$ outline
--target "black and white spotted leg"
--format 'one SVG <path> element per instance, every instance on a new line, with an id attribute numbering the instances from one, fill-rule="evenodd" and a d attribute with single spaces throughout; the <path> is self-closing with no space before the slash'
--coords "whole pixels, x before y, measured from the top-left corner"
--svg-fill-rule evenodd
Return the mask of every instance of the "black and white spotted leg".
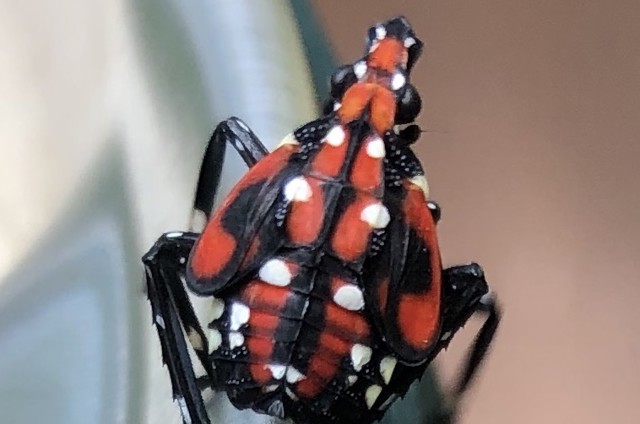
<path id="1" fill-rule="evenodd" d="M 214 371 L 208 357 L 208 342 L 190 302 L 184 285 L 185 267 L 191 251 L 199 235 L 195 233 L 172 232 L 163 234 L 143 258 L 148 295 L 152 308 L 154 322 L 161 344 L 163 359 L 169 370 L 174 399 L 179 403 L 184 424 L 210 424 L 200 391 L 211 384 L 215 379 Z M 210 218 L 216 193 L 219 186 L 227 142 L 233 146 L 249 168 L 269 153 L 253 132 L 240 119 L 233 117 L 220 123 L 213 132 L 208 144 L 201 167 L 194 202 L 194 213 L 203 216 L 205 222 Z M 196 378 L 186 342 L 192 346 L 207 375 L 203 377 Z M 202 384 L 206 380 L 210 384 Z"/>
<path id="2" fill-rule="evenodd" d="M 501 313 L 494 296 L 489 290 L 482 268 L 477 264 L 472 264 L 453 267 L 445 269 L 443 275 L 443 288 L 444 292 L 443 301 L 443 319 L 440 344 L 443 349 L 448 345 L 452 336 L 473 314 L 480 314 L 484 316 L 485 321 L 468 352 L 463 369 L 459 375 L 453 393 L 453 398 L 447 415 L 453 416 L 460 399 L 469 386 L 476 374 L 483 360 L 492 341 L 499 324 Z"/>
<path id="3" fill-rule="evenodd" d="M 149 300 L 151 304 L 154 323 L 160 339 L 163 359 L 169 370 L 174 398 L 179 404 L 184 424 L 210 424 L 188 350 L 187 341 L 191 344 L 210 381 L 214 380 L 215 375 L 208 357 L 208 343 L 205 335 L 192 307 L 184 287 L 185 265 L 198 234 L 191 233 L 174 232 L 163 234 L 143 258 Z"/>
<path id="4" fill-rule="evenodd" d="M 227 143 L 233 146 L 249 168 L 269 153 L 267 149 L 249 127 L 239 118 L 231 117 L 217 125 L 210 139 L 201 165 L 194 203 L 194 221 L 206 222 L 210 218 L 216 194 L 219 186 Z M 200 215 L 205 219 L 196 219 Z"/>

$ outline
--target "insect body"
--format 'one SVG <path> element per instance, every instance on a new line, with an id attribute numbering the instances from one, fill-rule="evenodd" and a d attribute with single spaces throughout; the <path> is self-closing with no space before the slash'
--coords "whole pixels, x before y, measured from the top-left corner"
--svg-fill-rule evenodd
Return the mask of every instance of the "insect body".
<path id="1" fill-rule="evenodd" d="M 219 157 L 223 144 L 232 143 L 251 167 L 208 221 L 202 234 L 166 233 L 144 258 L 150 295 L 165 359 L 171 372 L 174 394 L 183 406 L 184 422 L 209 423 L 181 333 L 182 327 L 207 372 L 206 383 L 217 390 L 225 390 L 234 405 L 300 423 L 369 423 L 381 417 L 385 409 L 422 374 L 426 366 L 474 311 L 487 308 L 492 312 L 479 337 L 458 391 L 464 390 L 492 336 L 499 317 L 493 303 L 485 296 L 488 290 L 480 267 L 475 264 L 443 270 L 436 235 L 437 207 L 428 201 L 428 188 L 422 167 L 408 145 L 416 140 L 394 130 L 395 125 L 412 122 L 420 109 L 420 98 L 407 79 L 422 46 L 404 18 L 396 18 L 370 29 L 365 57 L 351 66 L 340 68 L 332 78 L 331 112 L 297 129 L 270 154 L 241 121 L 233 118 L 220 125 L 213 136 L 203 170 L 204 176 L 208 158 Z M 212 296 L 213 314 L 207 334 L 201 329 L 181 285 L 182 279 L 198 295 Z M 213 195 L 195 201 L 207 216 Z"/>

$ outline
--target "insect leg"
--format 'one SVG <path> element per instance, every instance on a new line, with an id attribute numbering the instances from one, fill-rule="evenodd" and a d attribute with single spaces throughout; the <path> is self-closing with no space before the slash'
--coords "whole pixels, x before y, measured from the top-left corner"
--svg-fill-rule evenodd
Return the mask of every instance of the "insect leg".
<path id="1" fill-rule="evenodd" d="M 184 424 L 210 424 L 192 364 L 184 335 L 186 333 L 188 340 L 207 373 L 210 380 L 214 379 L 214 373 L 208 358 L 208 342 L 189 300 L 183 284 L 185 264 L 198 235 L 194 233 L 175 232 L 163 234 L 143 258 L 148 294 L 152 309 L 153 319 L 161 344 L 163 360 L 167 366 L 170 374 L 174 399 L 179 403 Z"/>
<path id="2" fill-rule="evenodd" d="M 454 389 L 454 406 L 469 387 L 470 383 L 477 372 L 484 358 L 496 332 L 500 319 L 501 313 L 494 296 L 489 290 L 482 269 L 477 263 L 453 267 L 445 269 L 443 275 L 443 320 L 440 343 L 441 347 L 446 347 L 449 343 L 453 334 L 461 328 L 474 313 L 485 315 L 485 322 L 476 336 L 467 356 L 463 371 L 460 373 Z"/>
<path id="3" fill-rule="evenodd" d="M 459 378 L 455 389 L 458 396 L 462 395 L 468 388 L 478 369 L 486 355 L 487 351 L 493 340 L 501 318 L 501 312 L 494 296 L 493 293 L 487 293 L 480 301 L 477 307 L 476 312 L 485 316 L 485 321 L 475 338 L 471 349 L 466 359 L 465 367 Z"/>
<path id="4" fill-rule="evenodd" d="M 246 124 L 238 118 L 232 117 L 217 125 L 209 141 L 200 170 L 194 202 L 194 215 L 204 216 L 205 221 L 209 219 L 219 185 L 225 155 L 226 145 L 230 144 L 234 147 L 248 167 L 252 167 L 257 162 L 268 154 L 268 150 Z"/>

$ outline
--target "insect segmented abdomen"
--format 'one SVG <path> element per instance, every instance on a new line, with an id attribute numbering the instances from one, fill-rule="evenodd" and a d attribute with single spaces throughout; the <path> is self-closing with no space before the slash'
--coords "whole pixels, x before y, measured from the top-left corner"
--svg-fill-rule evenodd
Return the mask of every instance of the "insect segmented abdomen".
<path id="1" fill-rule="evenodd" d="M 400 361 L 418 366 L 426 361 L 438 337 L 440 321 L 440 261 L 433 220 L 426 202 L 426 182 L 418 160 L 392 129 L 408 85 L 408 72 L 417 55 L 416 46 L 421 46 L 403 17 L 376 27 L 365 58 L 353 66 L 348 84 L 339 91 L 340 101 L 333 113 L 301 127 L 284 139 L 280 147 L 256 164 L 238 184 L 208 224 L 190 256 L 187 280 L 196 292 L 216 295 L 211 331 L 210 355 L 217 372 L 216 388 L 225 389 L 234 405 L 281 417 L 292 417 L 296 423 L 367 423 L 378 417 L 396 396 L 405 392 L 410 382 L 392 385 L 394 372 Z"/>
<path id="2" fill-rule="evenodd" d="M 273 207 L 283 212 L 276 232 L 270 235 L 281 240 L 280 247 L 274 250 L 253 270 L 235 284 L 222 291 L 212 323 L 212 358 L 219 373 L 219 385 L 223 386 L 234 403 L 241 407 L 251 407 L 276 416 L 297 416 L 300 423 L 306 417 L 316 417 L 314 422 L 344 422 L 345 411 L 350 411 L 355 422 L 371 409 L 390 374 L 394 361 L 373 330 L 365 310 L 364 287 L 361 272 L 374 232 L 384 228 L 391 219 L 382 201 L 384 186 L 384 145 L 382 139 L 361 122 L 343 127 L 335 118 L 327 118 L 332 125 L 322 124 L 316 138 L 303 138 L 310 129 L 303 127 L 286 141 L 297 149 L 290 159 L 290 172 L 280 179 L 279 193 Z M 343 157 L 339 167 L 322 166 L 319 158 Z M 371 169 L 364 175 L 355 171 L 356 166 L 366 162 Z M 318 123 L 307 124 L 317 128 Z"/>

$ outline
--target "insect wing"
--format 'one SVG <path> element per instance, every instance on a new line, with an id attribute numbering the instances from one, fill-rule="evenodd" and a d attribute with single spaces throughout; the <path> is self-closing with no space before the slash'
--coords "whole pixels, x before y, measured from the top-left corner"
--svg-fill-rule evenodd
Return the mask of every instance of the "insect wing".
<path id="1" fill-rule="evenodd" d="M 406 179 L 401 189 L 388 190 L 384 198 L 392 218 L 386 229 L 382 248 L 378 254 L 370 258 L 365 266 L 364 277 L 368 289 L 366 293 L 369 309 L 389 348 L 405 363 L 416 364 L 426 360 L 438 339 L 440 326 L 441 292 L 441 264 L 435 229 L 435 224 L 422 190 Z"/>
<path id="2" fill-rule="evenodd" d="M 201 294 L 214 294 L 232 284 L 246 272 L 279 247 L 282 239 L 277 233 L 280 229 L 275 218 L 283 182 L 290 173 L 288 166 L 289 159 L 296 150 L 295 146 L 285 144 L 255 164 L 232 190 L 226 199 L 207 224 L 190 255 L 187 271 L 187 281 L 194 292 Z"/>

